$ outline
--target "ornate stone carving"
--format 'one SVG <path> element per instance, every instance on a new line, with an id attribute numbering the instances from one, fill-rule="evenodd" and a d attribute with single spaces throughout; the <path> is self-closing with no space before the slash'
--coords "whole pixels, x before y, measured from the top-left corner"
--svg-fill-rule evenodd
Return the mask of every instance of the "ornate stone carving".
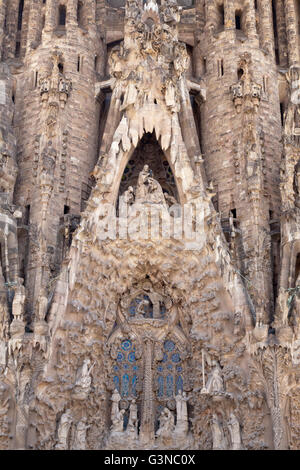
<path id="1" fill-rule="evenodd" d="M 82 365 L 78 370 L 76 376 L 73 395 L 75 399 L 85 400 L 88 396 L 90 390 L 92 379 L 90 375 L 92 370 L 94 366 L 94 363 L 92 366 L 89 358 L 85 359 Z"/>
<path id="2" fill-rule="evenodd" d="M 67 450 L 69 445 L 68 442 L 69 434 L 73 418 L 72 419 L 72 414 L 70 409 L 66 410 L 61 417 L 58 428 L 57 435 L 57 440 L 56 449 L 59 450 Z"/>

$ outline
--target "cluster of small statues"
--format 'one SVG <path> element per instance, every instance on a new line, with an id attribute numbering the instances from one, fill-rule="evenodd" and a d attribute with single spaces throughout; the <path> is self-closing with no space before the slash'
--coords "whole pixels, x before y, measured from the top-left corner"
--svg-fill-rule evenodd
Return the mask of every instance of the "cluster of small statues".
<path id="1" fill-rule="evenodd" d="M 186 393 L 179 390 L 177 395 L 175 396 L 176 406 L 176 426 L 174 414 L 166 407 L 164 407 L 159 416 L 159 427 L 155 435 L 157 439 L 168 440 L 173 436 L 182 437 L 186 436 L 188 429 L 188 419 L 187 402 L 190 398 L 186 396 Z M 124 432 L 136 440 L 138 436 L 138 409 L 136 399 L 133 398 L 129 407 L 129 416 L 127 425 L 125 430 L 124 416 L 125 414 L 125 409 L 120 409 L 121 396 L 116 388 L 113 392 L 111 399 L 112 403 L 111 412 L 111 426 L 110 430 L 111 434 L 122 433 Z"/>
<path id="2" fill-rule="evenodd" d="M 224 431 L 223 426 L 220 419 L 215 413 L 212 415 L 211 424 L 212 435 L 213 445 L 213 450 L 226 450 L 229 446 L 233 450 L 241 450 L 242 448 L 241 434 L 240 429 L 240 425 L 238 420 L 234 413 L 232 412 L 228 421 L 227 422 L 227 426 L 229 431 L 230 437 L 230 443 L 227 442 Z"/>
<path id="3" fill-rule="evenodd" d="M 167 193 L 168 192 L 163 192 L 162 188 L 158 181 L 153 178 L 153 174 L 148 165 L 144 165 L 143 170 L 139 173 L 136 190 L 134 191 L 133 187 L 130 185 L 123 195 L 123 200 L 127 205 L 131 205 L 135 203 L 145 203 L 160 204 L 167 208 L 172 205 L 177 203 L 176 199 L 172 196 Z"/>

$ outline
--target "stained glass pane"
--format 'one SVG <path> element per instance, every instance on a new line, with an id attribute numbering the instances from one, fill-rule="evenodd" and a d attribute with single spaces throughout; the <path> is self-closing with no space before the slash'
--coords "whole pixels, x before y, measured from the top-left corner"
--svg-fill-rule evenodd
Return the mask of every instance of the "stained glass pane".
<path id="1" fill-rule="evenodd" d="M 118 376 L 114 376 L 113 380 L 114 384 L 114 388 L 115 388 L 119 391 L 120 391 L 120 387 L 119 378 Z"/>
<path id="2" fill-rule="evenodd" d="M 158 379 L 158 395 L 159 397 L 163 397 L 164 393 L 164 378 L 161 376 L 159 376 Z"/>
<path id="3" fill-rule="evenodd" d="M 135 374 L 132 378 L 131 394 L 131 395 L 136 397 L 137 395 L 136 389 L 137 381 L 137 377 Z"/>
<path id="4" fill-rule="evenodd" d="M 164 349 L 167 351 L 173 351 L 175 347 L 175 345 L 173 341 L 168 340 L 166 341 L 165 341 L 164 345 Z"/>
<path id="5" fill-rule="evenodd" d="M 122 342 L 122 346 L 121 346 L 123 350 L 127 351 L 131 349 L 132 344 L 130 340 L 126 340 Z"/>
<path id="6" fill-rule="evenodd" d="M 177 380 L 176 381 L 176 395 L 178 394 L 179 390 L 183 391 L 183 380 L 181 376 L 178 376 Z"/>
<path id="7" fill-rule="evenodd" d="M 173 395 L 173 383 L 174 385 L 173 377 L 172 375 L 168 375 L 166 378 L 166 394 L 168 397 L 172 397 Z"/>
<path id="8" fill-rule="evenodd" d="M 121 396 L 123 397 L 127 397 L 129 393 L 129 378 L 128 374 L 124 374 L 122 378 L 122 385 Z"/>
<path id="9" fill-rule="evenodd" d="M 171 358 L 174 363 L 179 363 L 181 360 L 180 355 L 177 353 L 173 353 L 175 354 L 172 354 Z"/>

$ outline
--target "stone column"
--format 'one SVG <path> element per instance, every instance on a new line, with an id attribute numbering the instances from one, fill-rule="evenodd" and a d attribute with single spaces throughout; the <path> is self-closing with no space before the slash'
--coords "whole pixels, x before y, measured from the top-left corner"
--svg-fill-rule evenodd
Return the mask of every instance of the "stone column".
<path id="1" fill-rule="evenodd" d="M 0 0 L 0 60 L 1 62 L 3 44 L 4 38 L 4 26 L 5 22 L 6 6 L 6 0 L 2 0 L 1 2 Z"/>
<path id="2" fill-rule="evenodd" d="M 233 0 L 224 0 L 224 23 L 225 29 L 235 29 L 235 9 L 234 5 Z"/>
<path id="3" fill-rule="evenodd" d="M 294 0 L 285 0 L 284 4 L 285 4 L 286 29 L 287 33 L 288 49 L 289 66 L 295 65 L 299 65 L 299 53 L 297 35 L 297 26 L 296 13 L 295 9 Z"/>
<path id="4" fill-rule="evenodd" d="M 254 3 L 254 0 L 247 0 L 245 13 L 246 15 L 246 23 L 247 35 L 249 39 L 252 39 L 257 38 L 257 34 L 258 34 L 256 26 L 256 11 Z"/>
<path id="5" fill-rule="evenodd" d="M 55 29 L 57 25 L 58 15 L 58 9 L 57 0 L 47 0 L 46 7 L 45 19 L 45 23 L 44 32 L 51 32 Z"/>
<path id="6" fill-rule="evenodd" d="M 4 41 L 3 56 L 4 61 L 9 58 L 14 58 L 15 56 L 16 45 L 17 29 L 18 20 L 19 0 L 12 0 L 8 5 L 6 15 L 6 36 Z"/>
<path id="7" fill-rule="evenodd" d="M 77 24 L 77 10 L 78 0 L 68 0 L 66 7 L 67 8 L 66 15 L 66 25 L 67 27 L 72 25 Z"/>
<path id="8" fill-rule="evenodd" d="M 261 20 L 261 24 L 262 28 L 261 28 L 263 36 L 263 49 L 274 56 L 275 47 L 274 44 L 273 22 L 272 5 L 271 0 L 260 0 L 259 7 L 259 13 Z"/>
<path id="9" fill-rule="evenodd" d="M 283 0 L 275 0 L 276 13 L 277 23 L 278 45 L 279 57 L 279 64 L 282 66 L 287 66 L 288 64 L 287 40 L 286 33 L 285 17 L 284 8 L 284 4 Z"/>
<path id="10" fill-rule="evenodd" d="M 32 0 L 30 5 L 29 20 L 28 24 L 27 43 L 27 53 L 31 48 L 35 48 L 37 44 L 37 41 L 39 34 L 40 36 L 41 18 L 40 20 L 42 5 L 42 1 L 40 0 Z"/>
<path id="11" fill-rule="evenodd" d="M 144 382 L 143 397 L 142 408 L 141 421 L 140 438 L 141 442 L 146 443 L 150 443 L 154 441 L 154 421 L 153 398 L 153 385 L 152 372 L 153 350 L 153 343 L 149 338 L 145 339 L 144 356 Z"/>

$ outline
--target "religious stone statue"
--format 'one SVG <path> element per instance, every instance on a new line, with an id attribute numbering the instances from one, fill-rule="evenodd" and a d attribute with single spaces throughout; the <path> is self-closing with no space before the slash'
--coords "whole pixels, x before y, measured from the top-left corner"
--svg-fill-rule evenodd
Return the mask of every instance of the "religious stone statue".
<path id="1" fill-rule="evenodd" d="M 75 450 L 85 450 L 86 446 L 86 434 L 87 430 L 90 426 L 89 427 L 86 423 L 86 417 L 83 417 L 77 424 L 74 437 L 73 448 Z"/>
<path id="2" fill-rule="evenodd" d="M 208 393 L 213 393 L 224 392 L 224 388 L 223 379 L 221 374 L 221 370 L 219 365 L 215 360 L 215 366 L 208 378 L 207 385 L 206 383 L 206 388 Z"/>
<path id="3" fill-rule="evenodd" d="M 132 204 L 133 204 L 135 198 L 134 193 L 133 187 L 131 186 L 129 186 L 127 190 L 124 192 L 123 196 L 125 204 L 131 205 Z"/>
<path id="4" fill-rule="evenodd" d="M 258 165 L 258 157 L 256 149 L 256 144 L 253 144 L 249 150 L 247 154 L 247 177 L 250 178 L 257 175 Z"/>
<path id="5" fill-rule="evenodd" d="M 176 414 L 177 418 L 175 430 L 175 433 L 184 435 L 187 433 L 188 429 L 188 419 L 187 406 L 187 402 L 189 398 L 186 396 L 186 392 L 182 392 L 182 390 L 179 390 L 178 393 L 175 398 L 176 404 Z"/>
<path id="6" fill-rule="evenodd" d="M 152 176 L 152 171 L 150 170 L 148 165 L 144 165 L 143 170 L 139 174 L 136 191 L 136 202 L 147 202 L 159 204 L 163 204 L 166 208 L 166 204 L 162 189 L 160 185 Z"/>
<path id="7" fill-rule="evenodd" d="M 129 437 L 136 438 L 137 436 L 137 430 L 138 422 L 137 407 L 136 400 L 132 399 L 129 409 L 129 418 L 127 427 L 126 432 L 131 436 Z"/>
<path id="8" fill-rule="evenodd" d="M 146 307 L 147 308 L 150 304 L 149 300 L 145 299 L 143 299 L 139 304 L 136 310 L 136 313 L 135 318 L 140 319 L 142 319 L 146 317 L 146 313 L 144 308 Z"/>
<path id="9" fill-rule="evenodd" d="M 44 292 L 41 292 L 38 298 L 37 305 L 37 307 L 36 320 L 41 321 L 45 320 L 45 316 L 47 311 L 48 301 L 48 300 Z"/>
<path id="10" fill-rule="evenodd" d="M 86 399 L 89 393 L 92 379 L 91 380 L 90 374 L 92 369 L 94 365 L 93 364 L 90 368 L 90 359 L 86 358 L 88 359 L 85 359 L 82 365 L 78 370 L 76 376 L 75 384 L 74 389 L 74 393 L 77 399 Z"/>
<path id="11" fill-rule="evenodd" d="M 170 208 L 172 205 L 176 205 L 178 204 L 175 198 L 166 192 L 163 193 L 163 194 L 168 205 Z"/>
<path id="12" fill-rule="evenodd" d="M 227 446 L 226 447 L 226 443 L 223 428 L 216 414 L 213 414 L 211 422 L 212 435 L 213 443 L 213 450 L 225 450 Z"/>
<path id="13" fill-rule="evenodd" d="M 233 412 L 230 415 L 230 419 L 227 424 L 228 424 L 229 431 L 230 433 L 232 450 L 240 450 L 241 448 L 241 441 L 240 426 L 239 422 Z"/>
<path id="14" fill-rule="evenodd" d="M 121 399 L 121 397 L 117 389 L 115 389 L 112 395 L 111 399 L 112 403 L 111 416 L 112 425 L 111 426 L 111 433 L 118 432 L 122 432 L 123 430 L 124 418 L 125 409 L 121 410 L 119 408 L 119 403 Z"/>
<path id="15" fill-rule="evenodd" d="M 69 431 L 71 426 L 72 420 L 71 410 L 69 408 L 61 417 L 58 429 L 58 441 L 56 445 L 56 449 L 61 450 L 67 450 L 68 446 L 68 439 Z"/>
<path id="16" fill-rule="evenodd" d="M 158 430 L 157 431 L 156 436 L 161 438 L 166 439 L 170 438 L 174 430 L 174 417 L 172 413 L 169 409 L 165 407 L 162 411 L 160 415 L 159 420 L 160 425 Z"/>
<path id="17" fill-rule="evenodd" d="M 23 285 L 23 279 L 19 278 L 18 283 L 18 284 L 15 289 L 15 293 L 12 306 L 12 309 L 14 320 L 19 320 L 23 321 L 24 309 L 26 294 L 25 288 Z"/>

